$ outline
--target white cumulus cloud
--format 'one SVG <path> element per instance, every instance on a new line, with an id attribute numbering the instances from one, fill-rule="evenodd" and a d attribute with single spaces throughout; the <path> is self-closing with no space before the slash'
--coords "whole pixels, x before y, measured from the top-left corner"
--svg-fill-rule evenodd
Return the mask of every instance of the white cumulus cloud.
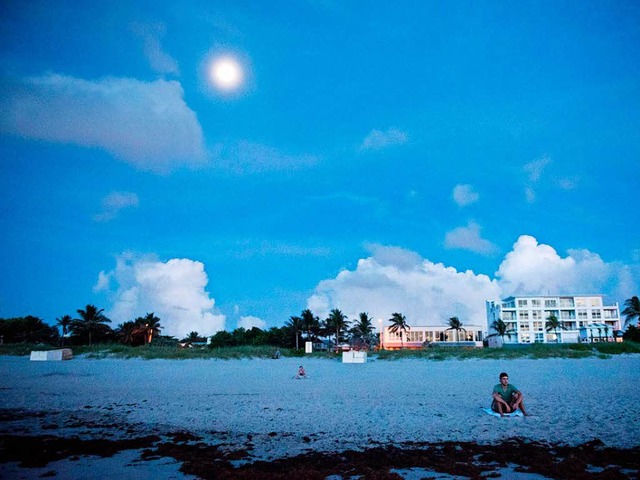
<path id="1" fill-rule="evenodd" d="M 384 130 L 380 130 L 374 129 L 366 136 L 361 145 L 361 150 L 380 150 L 392 146 L 405 144 L 408 140 L 408 135 L 397 128 L 391 128 Z"/>
<path id="2" fill-rule="evenodd" d="M 472 185 L 466 184 L 459 184 L 454 187 L 453 194 L 453 199 L 458 205 L 462 207 L 470 205 L 478 201 L 479 199 L 479 195 L 474 189 Z"/>
<path id="3" fill-rule="evenodd" d="M 182 338 L 192 331 L 208 336 L 225 328 L 225 316 L 217 311 L 214 300 L 205 289 L 208 283 L 208 277 L 201 262 L 188 259 L 172 259 L 166 262 L 162 262 L 150 257 L 140 257 L 130 254 L 123 254 L 117 257 L 115 269 L 108 272 L 101 272 L 94 290 L 105 290 L 110 292 L 113 300 L 112 307 L 106 312 L 115 324 L 131 320 L 152 311 L 161 319 L 162 333 Z M 114 291 L 108 290 L 111 284 L 115 284 Z"/>
<path id="4" fill-rule="evenodd" d="M 252 316 L 242 316 L 238 322 L 238 328 L 243 328 L 249 330 L 254 327 L 264 330 L 266 326 L 266 322 L 258 317 Z"/>
<path id="5" fill-rule="evenodd" d="M 333 279 L 324 280 L 318 284 L 313 295 L 308 299 L 307 307 L 324 319 L 332 308 L 339 308 L 352 319 L 356 319 L 359 312 L 367 311 L 374 319 L 382 319 L 385 325 L 393 312 L 404 313 L 410 325 L 443 325 L 451 316 L 458 316 L 466 324 L 485 325 L 485 300 L 499 298 L 500 292 L 496 281 L 485 275 L 478 275 L 471 271 L 462 272 L 450 267 L 421 258 L 418 254 L 400 248 L 378 246 L 370 257 L 359 260 L 355 271 L 343 270 Z"/>
<path id="6" fill-rule="evenodd" d="M 404 313 L 410 325 L 444 325 L 451 316 L 458 316 L 464 324 L 486 326 L 485 300 L 496 301 L 514 294 L 546 295 L 581 294 L 627 295 L 619 298 L 627 298 L 637 285 L 637 275 L 631 267 L 603 261 L 600 256 L 587 250 L 569 250 L 567 256 L 561 256 L 549 245 L 539 244 L 534 237 L 523 235 L 515 243 L 512 250 L 504 257 L 494 278 L 468 270 L 462 271 L 423 258 L 416 253 L 401 248 L 376 245 L 370 246 L 371 256 L 359 260 L 354 270 L 343 270 L 334 278 L 321 281 L 307 301 L 307 307 L 322 318 L 326 318 L 331 309 L 339 308 L 352 319 L 356 319 L 359 312 L 368 312 L 375 319 L 382 319 L 385 326 L 393 312 Z"/>
<path id="7" fill-rule="evenodd" d="M 195 114 L 186 104 L 182 87 L 177 81 L 158 80 L 147 82 L 126 78 L 106 78 L 99 80 L 86 80 L 58 74 L 49 74 L 30 78 L 5 86 L 5 92 L 0 98 L 0 131 L 27 138 L 103 149 L 118 158 L 143 170 L 165 173 L 179 166 L 197 166 L 207 162 L 202 130 Z"/>
<path id="8" fill-rule="evenodd" d="M 599 255 L 586 250 L 569 250 L 566 257 L 561 257 L 551 245 L 541 244 L 532 236 L 522 235 L 513 246 L 512 251 L 507 254 L 496 273 L 503 291 L 506 295 L 519 294 L 570 294 L 603 293 L 601 290 L 612 280 L 612 276 L 615 272 L 611 264 L 604 262 Z"/>
<path id="9" fill-rule="evenodd" d="M 136 193 L 129 192 L 112 192 L 104 198 L 101 203 L 102 209 L 101 213 L 98 214 L 93 217 L 95 221 L 102 222 L 106 222 L 115 219 L 119 215 L 120 211 L 127 208 L 136 207 L 139 205 L 139 199 Z"/>
<path id="10" fill-rule="evenodd" d="M 449 249 L 462 249 L 485 255 L 490 255 L 496 253 L 498 249 L 496 245 L 489 241 L 481 237 L 481 226 L 471 220 L 466 227 L 458 227 L 449 232 L 445 236 L 445 247 Z"/>

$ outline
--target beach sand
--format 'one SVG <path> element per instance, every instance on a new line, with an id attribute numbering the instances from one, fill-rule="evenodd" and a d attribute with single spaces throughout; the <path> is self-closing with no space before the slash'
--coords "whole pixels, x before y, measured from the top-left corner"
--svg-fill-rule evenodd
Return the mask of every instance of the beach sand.
<path id="1" fill-rule="evenodd" d="M 626 355 L 603 359 L 584 359 L 427 361 L 423 360 L 371 361 L 365 364 L 343 364 L 336 360 L 295 358 L 227 360 L 202 360 L 76 359 L 65 362 L 31 362 L 25 357 L 0 357 L 2 406 L 0 413 L 0 477 L 9 478 L 86 478 L 86 472 L 118 471 L 121 478 L 328 478 L 348 478 L 359 475 L 368 478 L 484 478 L 490 475 L 515 478 L 637 478 L 640 456 L 639 356 Z M 526 405 L 531 417 L 503 419 L 484 414 L 500 372 L 508 371 L 511 382 L 524 392 Z M 294 380 L 298 365 L 303 364 L 310 378 Z"/>

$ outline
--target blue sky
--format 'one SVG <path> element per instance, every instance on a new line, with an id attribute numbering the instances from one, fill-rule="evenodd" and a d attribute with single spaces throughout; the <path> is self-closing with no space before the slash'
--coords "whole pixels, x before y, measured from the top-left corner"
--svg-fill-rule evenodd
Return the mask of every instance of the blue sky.
<path id="1" fill-rule="evenodd" d="M 169 334 L 212 333 L 222 328 L 279 326 L 308 306 L 323 318 L 330 308 L 340 308 L 352 318 L 362 311 L 387 320 L 395 310 L 406 314 L 410 324 L 440 324 L 455 314 L 466 324 L 479 324 L 484 316 L 484 301 L 511 294 L 602 293 L 615 303 L 637 294 L 640 283 L 640 228 L 637 220 L 640 105 L 640 9 L 635 2 L 536 2 L 528 6 L 493 2 L 344 2 L 322 1 L 254 2 L 118 2 L 80 7 L 74 2 L 27 1 L 4 4 L 0 11 L 0 266 L 0 318 L 33 314 L 50 322 L 91 302 L 105 309 L 116 324 L 155 310 Z M 222 56 L 236 60 L 244 80 L 231 92 L 217 87 L 208 74 L 212 64 Z"/>

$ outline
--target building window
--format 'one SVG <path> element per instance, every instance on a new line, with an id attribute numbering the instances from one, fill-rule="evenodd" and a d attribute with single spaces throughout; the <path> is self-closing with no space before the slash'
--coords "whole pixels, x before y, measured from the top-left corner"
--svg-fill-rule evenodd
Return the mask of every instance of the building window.
<path id="1" fill-rule="evenodd" d="M 601 311 L 596 309 L 597 310 L 592 310 L 592 319 L 601 319 L 602 316 Z"/>
<path id="2" fill-rule="evenodd" d="M 569 297 L 563 297 L 565 298 L 560 298 L 560 307 L 573 307 L 574 305 L 574 303 L 573 298 Z"/>
<path id="3" fill-rule="evenodd" d="M 533 322 L 533 327 L 534 331 L 543 331 L 543 322 L 537 321 L 539 322 Z"/>
<path id="4" fill-rule="evenodd" d="M 518 307 L 524 307 L 528 305 L 528 301 L 525 299 L 519 299 L 518 302 Z"/>
<path id="5" fill-rule="evenodd" d="M 519 330 L 522 331 L 529 331 L 530 329 L 530 324 L 527 322 L 523 323 L 520 323 L 519 326 Z"/>
<path id="6" fill-rule="evenodd" d="M 528 320 L 529 318 L 529 312 L 527 311 L 520 311 L 519 314 L 519 320 Z"/>
<path id="7" fill-rule="evenodd" d="M 508 321 L 513 321 L 516 319 L 515 314 L 515 312 L 504 312 L 503 311 L 502 316 L 503 321 L 507 322 Z"/>
<path id="8" fill-rule="evenodd" d="M 529 333 L 527 333 L 521 335 L 521 343 L 531 343 L 531 337 Z"/>
<path id="9" fill-rule="evenodd" d="M 400 341 L 401 339 L 400 335 L 400 331 L 396 331 L 396 332 L 389 331 L 388 333 L 390 341 Z M 403 334 L 402 339 L 406 339 L 406 334 L 405 336 L 403 331 Z"/>
<path id="10" fill-rule="evenodd" d="M 557 301 L 554 299 L 546 299 L 545 302 L 545 307 L 548 308 L 553 307 L 557 307 Z"/>
<path id="11" fill-rule="evenodd" d="M 602 299 L 599 297 L 591 297 L 589 300 L 589 305 L 593 307 L 603 306 L 602 305 Z"/>
<path id="12" fill-rule="evenodd" d="M 575 319 L 575 311 L 571 310 L 561 310 L 560 314 L 560 318 L 566 320 Z"/>
<path id="13" fill-rule="evenodd" d="M 587 310 L 577 310 L 577 313 L 578 319 L 587 319 Z"/>
<path id="14" fill-rule="evenodd" d="M 532 313 L 532 319 L 535 320 L 542 319 L 542 311 L 540 310 L 533 310 Z"/>
<path id="15" fill-rule="evenodd" d="M 530 301 L 532 302 L 531 303 L 532 307 L 541 307 L 541 300 L 539 299 L 534 299 Z"/>
<path id="16" fill-rule="evenodd" d="M 423 332 L 421 331 L 409 331 L 407 334 L 407 341 L 412 342 L 423 342 Z"/>
<path id="17" fill-rule="evenodd" d="M 535 343 L 544 343 L 544 333 L 535 333 Z"/>
<path id="18" fill-rule="evenodd" d="M 615 310 L 605 309 L 604 312 L 604 318 L 610 319 L 617 318 L 618 318 L 617 311 Z"/>

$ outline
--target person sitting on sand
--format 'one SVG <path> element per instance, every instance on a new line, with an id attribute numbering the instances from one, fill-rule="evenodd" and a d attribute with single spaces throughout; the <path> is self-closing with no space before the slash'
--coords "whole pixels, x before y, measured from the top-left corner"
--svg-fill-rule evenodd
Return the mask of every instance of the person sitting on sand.
<path id="1" fill-rule="evenodd" d="M 298 372 L 295 378 L 298 379 L 304 379 L 308 378 L 304 369 L 303 366 L 299 366 Z"/>
<path id="2" fill-rule="evenodd" d="M 491 406 L 492 410 L 498 413 L 502 416 L 506 413 L 510 413 L 514 412 L 519 408 L 526 417 L 527 415 L 523 401 L 524 397 L 515 385 L 509 384 L 509 378 L 507 372 L 502 372 L 499 376 L 500 383 L 495 386 L 492 393 L 493 400 Z"/>

